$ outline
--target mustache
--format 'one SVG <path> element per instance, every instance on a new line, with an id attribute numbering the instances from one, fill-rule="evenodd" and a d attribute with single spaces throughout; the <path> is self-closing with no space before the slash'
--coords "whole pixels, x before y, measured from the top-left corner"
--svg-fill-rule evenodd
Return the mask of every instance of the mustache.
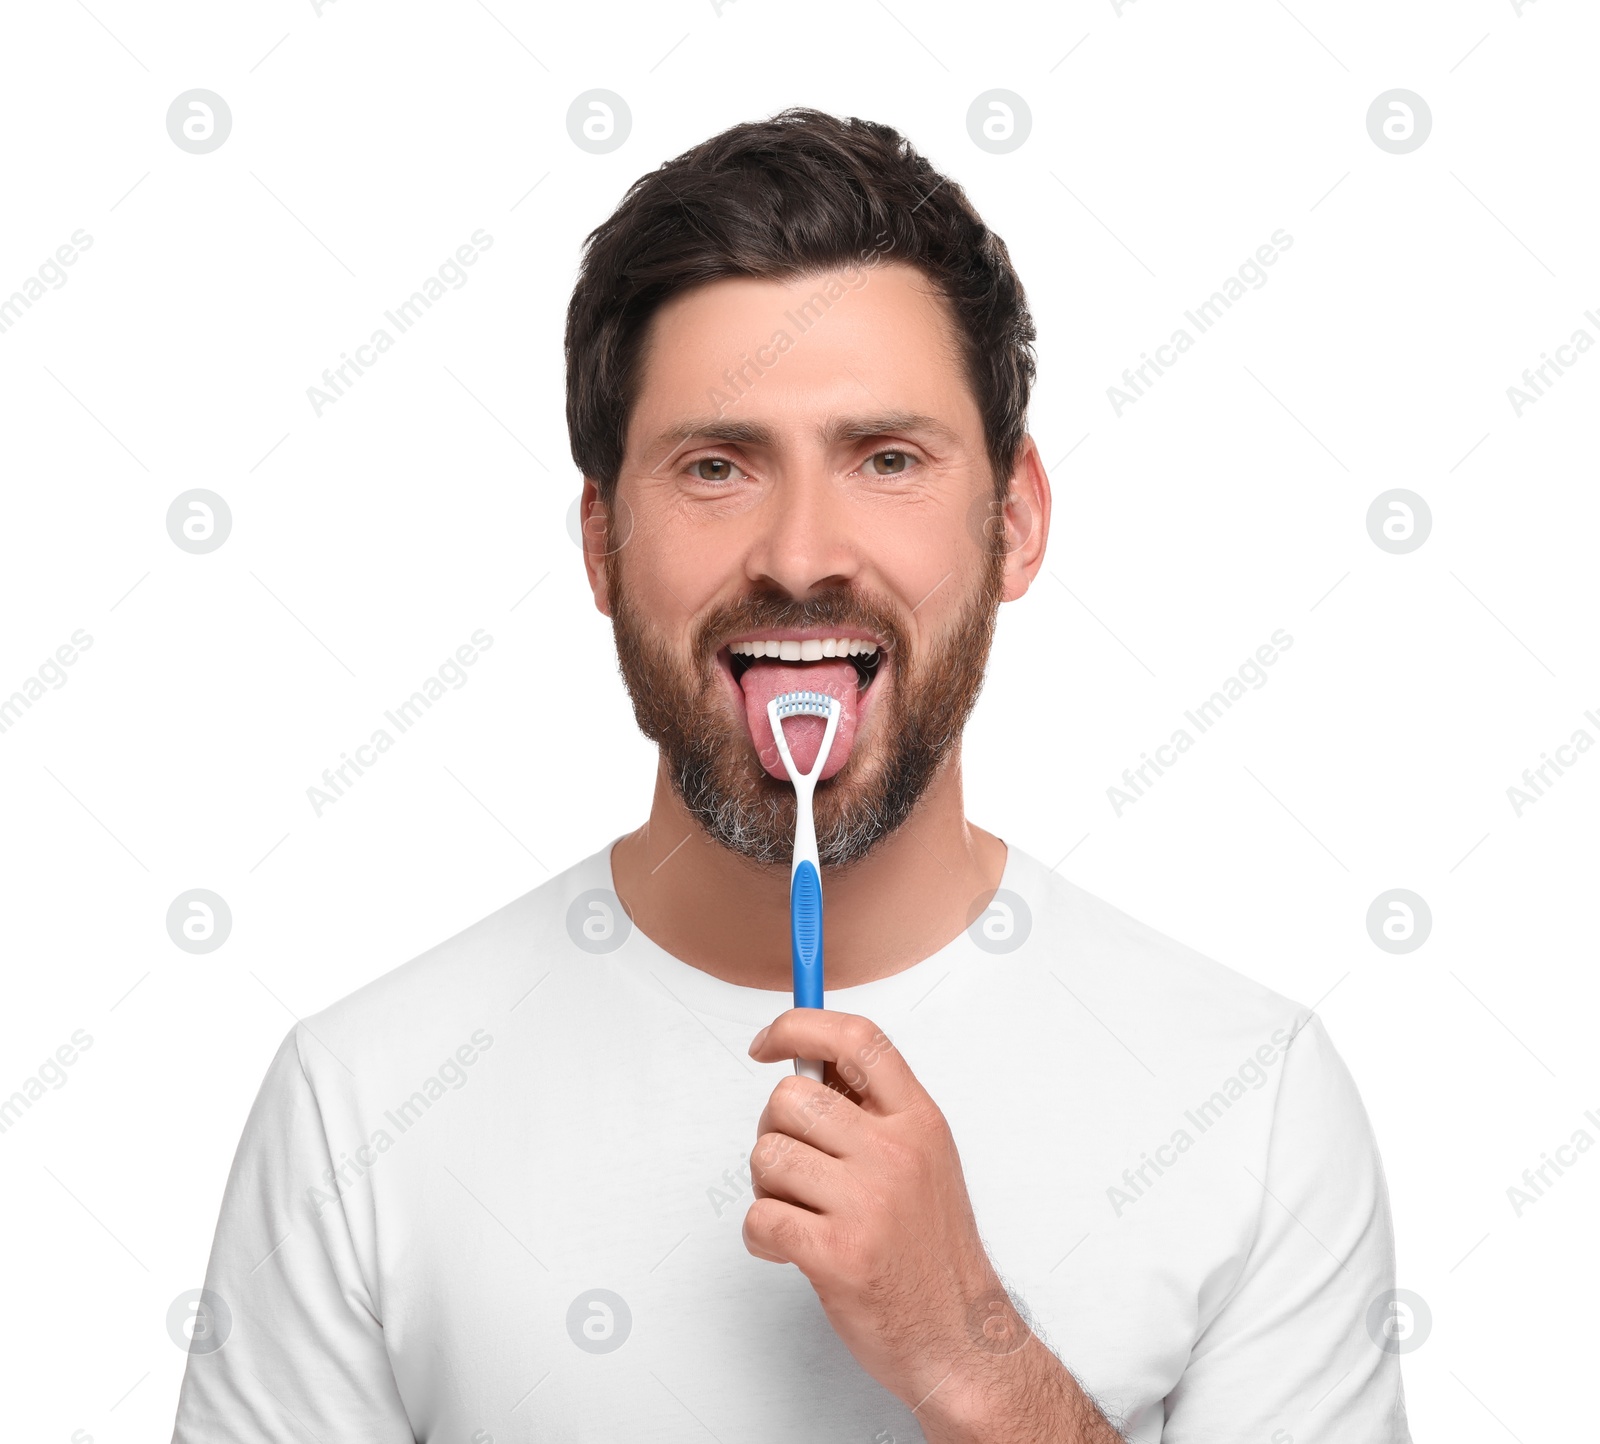
<path id="1" fill-rule="evenodd" d="M 763 629 L 776 630 L 833 627 L 853 627 L 870 631 L 881 639 L 883 651 L 896 652 L 905 637 L 897 612 L 888 600 L 851 589 L 834 589 L 801 600 L 778 593 L 760 593 L 718 606 L 701 621 L 694 634 L 693 655 L 709 670 L 713 656 L 728 636 L 737 632 Z"/>

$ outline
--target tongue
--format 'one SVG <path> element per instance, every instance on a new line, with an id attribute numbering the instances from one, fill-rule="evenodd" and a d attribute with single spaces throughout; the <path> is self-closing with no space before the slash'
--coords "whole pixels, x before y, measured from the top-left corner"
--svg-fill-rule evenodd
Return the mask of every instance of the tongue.
<path id="1" fill-rule="evenodd" d="M 820 778 L 825 779 L 840 771 L 850 756 L 856 725 L 857 672 L 848 660 L 790 663 L 769 659 L 752 663 L 739 679 L 746 702 L 748 727 L 764 770 L 779 780 L 790 780 L 774 739 L 767 709 L 769 701 L 786 692 L 803 689 L 823 692 L 840 700 L 842 713 Z M 797 768 L 803 772 L 811 772 L 827 725 L 826 717 L 796 716 L 782 720 L 786 741 Z"/>

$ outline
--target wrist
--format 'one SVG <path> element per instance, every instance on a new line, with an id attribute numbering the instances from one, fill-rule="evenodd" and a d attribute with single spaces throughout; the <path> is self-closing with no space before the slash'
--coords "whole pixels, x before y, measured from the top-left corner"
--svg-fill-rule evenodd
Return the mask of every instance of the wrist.
<path id="1" fill-rule="evenodd" d="M 1042 1436 L 1029 1431 L 1022 1421 L 1039 1421 L 1041 1407 L 1060 1394 L 1051 1376 L 1058 1371 L 1070 1386 L 1070 1375 L 1035 1335 L 1028 1320 L 997 1278 L 993 1276 L 973 1294 L 966 1309 L 964 1338 L 959 1339 L 942 1380 L 914 1409 L 930 1444 L 1009 1444 L 1010 1439 L 1036 1444 Z"/>

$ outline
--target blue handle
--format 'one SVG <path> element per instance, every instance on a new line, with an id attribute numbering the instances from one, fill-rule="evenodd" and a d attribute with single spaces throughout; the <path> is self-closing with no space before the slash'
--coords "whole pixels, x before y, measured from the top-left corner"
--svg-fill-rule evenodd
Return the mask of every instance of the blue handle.
<path id="1" fill-rule="evenodd" d="M 798 865 L 793 877 L 791 892 L 791 930 L 794 1000 L 795 1007 L 823 1008 L 823 956 L 822 901 L 819 876 L 815 867 L 808 859 Z"/>

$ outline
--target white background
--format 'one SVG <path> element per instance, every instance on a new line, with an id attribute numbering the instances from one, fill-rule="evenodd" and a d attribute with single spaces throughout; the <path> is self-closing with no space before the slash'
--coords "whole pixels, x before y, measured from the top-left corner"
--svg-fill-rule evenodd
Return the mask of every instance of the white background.
<path id="1" fill-rule="evenodd" d="M 797 103 L 891 122 L 960 183 L 1011 248 L 1039 325 L 1040 376 L 1030 415 L 1057 498 L 1046 571 L 1003 616 L 986 692 L 967 736 L 970 815 L 1160 930 L 1319 1010 L 1361 1086 L 1385 1160 L 1397 1223 L 1400 1284 L 1428 1301 L 1432 1332 L 1403 1362 L 1416 1438 L 1577 1438 L 1593 1351 L 1598 1149 L 1516 1216 L 1506 1191 L 1600 1107 L 1595 1051 L 1594 821 L 1600 758 L 1589 752 L 1518 817 L 1506 789 L 1600 710 L 1593 638 L 1597 354 L 1586 355 L 1518 417 L 1506 390 L 1597 309 L 1593 10 L 1572 0 L 1435 3 L 1083 0 L 1053 6 L 705 1 L 540 8 L 527 0 L 214 4 L 87 0 L 7 12 L 0 296 L 22 285 L 80 227 L 93 245 L 0 339 L 4 429 L 0 697 L 19 687 L 79 627 L 93 645 L 0 739 L 6 1006 L 0 1017 L 0 1096 L 83 1028 L 94 1043 L 0 1140 L 7 1264 L 7 1434 L 42 1441 L 167 1438 L 184 1358 L 166 1334 L 168 1304 L 201 1281 L 228 1164 L 267 1061 L 290 1024 L 480 918 L 642 820 L 654 755 L 636 732 L 565 521 L 578 484 L 565 437 L 561 326 L 582 240 L 637 176 L 727 125 Z M 1119 818 L 1106 790 L 1280 627 L 1295 639 L 1269 677 Z M 450 695 L 319 818 L 305 792 L 479 627 L 494 644 Z M 319 418 L 305 391 L 480 227 L 494 242 L 456 289 Z M 1222 321 L 1119 418 L 1105 391 L 1280 227 L 1294 245 Z M 197 957 L 168 939 L 167 906 L 192 887 L 221 893 L 234 919 L 224 947 Z M 195 486 L 222 494 L 233 514 L 227 543 L 197 557 L 168 539 L 167 507 Z M 1433 932 L 1414 953 L 1382 952 L 1366 933 L 1368 904 L 1397 886 L 1427 899 Z M 567 107 L 591 87 L 623 95 L 634 119 L 625 145 L 597 157 L 568 138 Z M 225 97 L 233 129 L 220 149 L 193 156 L 168 138 L 167 107 L 195 86 Z M 1426 98 L 1433 131 L 1413 153 L 1387 154 L 1367 134 L 1368 105 L 1396 86 Z M 1399 486 L 1427 499 L 1433 530 L 1409 555 L 1380 550 L 1365 526 L 1372 499 Z M 1025 98 L 1033 130 L 1018 150 L 993 156 L 968 137 L 968 105 L 995 87 Z"/>

